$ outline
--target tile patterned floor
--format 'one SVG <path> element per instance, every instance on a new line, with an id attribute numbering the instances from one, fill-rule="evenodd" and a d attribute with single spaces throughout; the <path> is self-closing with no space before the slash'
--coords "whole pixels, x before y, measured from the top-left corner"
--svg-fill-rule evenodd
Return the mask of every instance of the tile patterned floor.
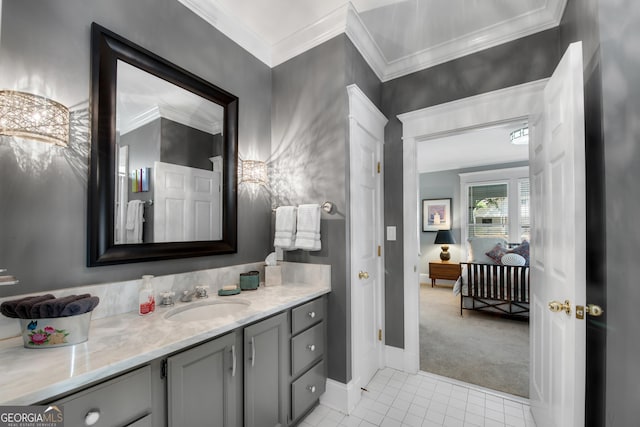
<path id="1" fill-rule="evenodd" d="M 300 427 L 444 427 L 535 427 L 527 400 L 503 394 L 435 375 L 423 372 L 411 375 L 389 368 L 385 368 L 377 373 L 367 387 L 360 402 L 351 415 L 347 416 L 337 411 L 322 405 L 317 407 L 300 423 Z"/>

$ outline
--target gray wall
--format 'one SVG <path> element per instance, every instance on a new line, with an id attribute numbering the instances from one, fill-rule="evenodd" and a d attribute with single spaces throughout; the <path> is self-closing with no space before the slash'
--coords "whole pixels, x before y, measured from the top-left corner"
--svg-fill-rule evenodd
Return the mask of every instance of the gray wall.
<path id="1" fill-rule="evenodd" d="M 161 125 L 160 154 L 160 161 L 168 163 L 212 171 L 212 164 L 209 158 L 222 153 L 219 135 L 214 135 L 161 117 Z"/>
<path id="2" fill-rule="evenodd" d="M 269 251 L 270 215 L 269 195 L 262 190 L 256 194 L 239 187 L 238 225 L 238 254 L 92 268 L 86 268 L 86 224 L 88 140 L 86 103 L 90 93 L 90 23 L 94 21 L 239 97 L 239 150 L 241 157 L 251 153 L 252 158 L 266 159 L 270 152 L 271 70 L 266 66 L 175 0 L 124 0 L 102 1 L 66 0 L 46 1 L 3 1 L 0 49 L 0 87 L 25 90 L 45 95 L 74 108 L 75 127 L 71 147 L 63 148 L 32 142 L 19 144 L 12 138 L 0 138 L 0 265 L 21 280 L 19 285 L 0 288 L 0 296 L 4 296 L 88 284 L 133 279 L 145 274 L 167 274 L 263 260 Z M 50 156 L 50 164 L 43 169 L 33 157 L 36 152 L 44 152 L 44 157 Z"/>
<path id="3" fill-rule="evenodd" d="M 402 177 L 402 126 L 396 115 L 403 113 L 499 89 L 549 77 L 558 61 L 558 29 L 555 28 L 523 38 L 383 83 L 382 90 L 382 111 L 390 120 L 385 130 L 385 225 L 397 225 L 397 241 L 385 242 L 386 284 L 385 293 L 386 345 L 404 348 L 403 270 Z"/>
<path id="4" fill-rule="evenodd" d="M 640 199 L 637 185 L 640 175 L 637 165 L 640 160 L 640 131 L 637 124 L 640 119 L 640 65 L 637 52 L 640 38 L 640 4 L 628 0 L 616 2 L 605 0 L 569 0 L 561 26 L 561 45 L 563 49 L 572 41 L 583 40 L 584 58 L 587 177 L 587 224 L 588 228 L 587 255 L 587 301 L 605 307 L 605 317 L 587 322 L 587 336 L 589 347 L 587 352 L 588 386 L 587 418 L 591 426 L 619 426 L 636 425 L 640 414 L 640 367 L 637 362 L 640 351 L 640 341 L 636 338 L 640 314 L 637 308 L 640 301 L 640 288 L 636 285 L 640 272 L 637 255 L 640 239 L 635 217 L 640 210 Z"/>
<path id="5" fill-rule="evenodd" d="M 349 222 L 348 203 L 349 158 L 348 153 L 348 100 L 346 85 L 356 83 L 376 104 L 380 98 L 380 83 L 345 35 L 340 35 L 278 66 L 273 69 L 272 142 L 272 157 L 270 161 L 274 177 L 271 182 L 275 206 L 330 201 L 335 202 L 338 212 L 333 215 L 323 214 L 321 224 L 322 250 L 317 252 L 295 251 L 285 253 L 285 260 L 329 264 L 332 268 L 332 292 L 329 297 L 328 373 L 330 378 L 345 383 L 351 379 L 349 256 L 348 226 Z"/>

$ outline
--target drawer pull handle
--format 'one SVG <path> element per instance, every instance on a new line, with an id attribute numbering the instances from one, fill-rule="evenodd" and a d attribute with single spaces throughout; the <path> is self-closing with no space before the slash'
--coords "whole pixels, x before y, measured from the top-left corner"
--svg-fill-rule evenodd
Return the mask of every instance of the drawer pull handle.
<path id="1" fill-rule="evenodd" d="M 315 385 L 311 385 L 306 388 L 312 393 L 315 393 L 316 391 L 316 387 Z"/>
<path id="2" fill-rule="evenodd" d="M 94 425 L 99 421 L 100 417 L 100 410 L 98 409 L 91 409 L 85 416 L 85 424 L 86 426 L 90 426 Z"/>
<path id="3" fill-rule="evenodd" d="M 251 346 L 252 350 L 251 361 L 251 366 L 254 367 L 255 365 L 255 341 L 254 337 L 251 337 Z"/>
<path id="4" fill-rule="evenodd" d="M 316 348 L 317 347 L 313 344 L 308 345 L 307 347 L 309 351 L 314 352 Z"/>
<path id="5" fill-rule="evenodd" d="M 231 347 L 232 359 L 232 377 L 235 377 L 236 371 L 236 356 L 235 345 L 232 345 Z"/>
<path id="6" fill-rule="evenodd" d="M 308 316 L 312 319 L 316 317 L 316 312 L 314 311 L 310 311 L 312 312 L 308 312 Z"/>

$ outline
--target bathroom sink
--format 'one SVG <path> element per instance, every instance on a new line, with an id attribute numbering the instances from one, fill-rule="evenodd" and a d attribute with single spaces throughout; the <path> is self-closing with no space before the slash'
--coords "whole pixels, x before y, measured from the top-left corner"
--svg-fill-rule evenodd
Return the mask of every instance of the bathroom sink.
<path id="1" fill-rule="evenodd" d="M 235 314 L 247 309 L 251 303 L 241 300 L 227 301 L 211 300 L 209 301 L 191 303 L 174 308 L 164 314 L 164 318 L 171 321 L 178 321 L 182 322 L 189 321 L 200 321 L 213 319 L 227 316 Z"/>

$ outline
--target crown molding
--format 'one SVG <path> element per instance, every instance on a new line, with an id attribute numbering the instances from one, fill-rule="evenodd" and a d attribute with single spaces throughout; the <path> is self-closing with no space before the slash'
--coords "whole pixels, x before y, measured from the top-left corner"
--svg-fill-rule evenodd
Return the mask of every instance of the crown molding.
<path id="1" fill-rule="evenodd" d="M 239 19 L 227 11 L 215 0 L 177 0 L 182 4 L 213 26 L 258 59 L 270 67 L 273 67 L 271 56 L 272 56 L 272 47 L 266 43 Z"/>
<path id="2" fill-rule="evenodd" d="M 346 34 L 371 68 L 379 79 L 383 82 L 388 61 L 364 24 L 356 9 L 349 2 L 348 7 L 346 21 Z"/>
<path id="3" fill-rule="evenodd" d="M 224 10 L 216 0 L 177 0 L 215 27 L 265 64 L 272 68 L 342 33 L 347 35 L 380 80 L 384 82 L 523 37 L 558 26 L 568 0 L 547 0 L 543 7 L 464 36 L 402 58 L 391 61 L 387 60 L 369 32 L 352 3 L 348 2 L 314 23 L 301 29 L 273 45 L 264 42 L 235 16 Z"/>
<path id="4" fill-rule="evenodd" d="M 161 117 L 160 110 L 158 106 L 156 105 L 129 119 L 123 121 L 119 124 L 118 129 L 121 136 L 124 135 Z"/>
<path id="5" fill-rule="evenodd" d="M 207 121 L 201 120 L 190 114 L 164 105 L 155 105 L 147 110 L 119 124 L 119 129 L 120 135 L 124 135 L 159 118 L 164 118 L 199 130 L 214 135 L 222 132 L 221 122 L 217 122 L 211 123 Z"/>
<path id="6" fill-rule="evenodd" d="M 316 22 L 301 29 L 273 45 L 272 48 L 272 66 L 276 66 L 300 54 L 317 46 L 346 31 L 347 13 L 352 6 L 349 3 L 334 10 Z"/>
<path id="7" fill-rule="evenodd" d="M 558 26 L 560 22 L 567 0 L 547 0 L 545 6 L 530 12 L 458 38 L 387 63 L 382 81 L 384 82 L 422 70 L 471 54 Z"/>

